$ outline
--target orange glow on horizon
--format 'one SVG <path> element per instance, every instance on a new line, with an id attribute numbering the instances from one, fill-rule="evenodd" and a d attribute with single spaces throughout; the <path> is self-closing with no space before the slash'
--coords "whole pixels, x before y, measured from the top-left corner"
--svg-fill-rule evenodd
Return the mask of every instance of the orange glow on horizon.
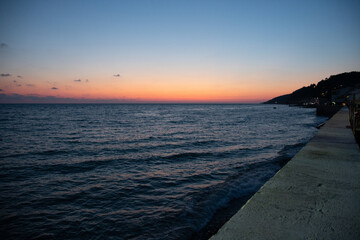
<path id="1" fill-rule="evenodd" d="M 238 81 L 236 76 L 226 76 L 221 79 L 215 76 L 204 76 L 198 75 L 174 77 L 168 76 L 143 76 L 135 75 L 128 78 L 119 78 L 111 77 L 103 78 L 96 76 L 88 80 L 81 78 L 79 82 L 74 79 L 52 78 L 52 81 L 47 81 L 48 77 L 38 76 L 24 80 L 20 79 L 15 83 L 9 80 L 2 86 L 4 94 L 16 94 L 28 96 L 30 95 L 42 97 L 52 96 L 56 98 L 82 99 L 95 100 L 114 100 L 134 102 L 217 102 L 231 103 L 262 102 L 277 96 L 290 93 L 297 88 L 291 85 L 284 86 L 282 82 L 270 81 L 263 81 L 264 76 L 252 77 L 242 77 L 249 80 Z M 26 83 L 31 81 L 31 85 Z"/>

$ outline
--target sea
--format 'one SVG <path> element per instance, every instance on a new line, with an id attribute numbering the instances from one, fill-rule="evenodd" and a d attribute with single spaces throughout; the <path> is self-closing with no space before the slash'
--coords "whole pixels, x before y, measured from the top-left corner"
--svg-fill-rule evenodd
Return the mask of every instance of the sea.
<path id="1" fill-rule="evenodd" d="M 315 109 L 291 107 L 285 105 L 245 104 L 1 104 L 0 109 L 0 236 L 4 239 L 190 239 L 208 223 L 214 214 L 229 204 L 232 200 L 253 194 L 311 139 L 317 131 L 316 126 L 327 119 L 316 116 Z"/>

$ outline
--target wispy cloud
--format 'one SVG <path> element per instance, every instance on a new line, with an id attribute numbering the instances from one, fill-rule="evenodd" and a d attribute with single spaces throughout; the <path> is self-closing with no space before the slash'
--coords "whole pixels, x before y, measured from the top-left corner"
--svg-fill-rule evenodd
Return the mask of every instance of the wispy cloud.
<path id="1" fill-rule="evenodd" d="M 8 77 L 12 75 L 8 73 L 6 73 L 4 74 L 3 72 L 2 74 L 0 74 L 1 77 Z"/>
<path id="2" fill-rule="evenodd" d="M 77 82 L 83 82 L 87 83 L 90 81 L 87 79 L 84 80 L 80 79 L 76 79 L 72 81 Z"/>
<path id="3" fill-rule="evenodd" d="M 58 88 L 54 87 L 50 88 L 53 90 L 58 90 Z"/>
<path id="4" fill-rule="evenodd" d="M 2 89 L 0 89 L 0 92 L 5 91 Z"/>
<path id="5" fill-rule="evenodd" d="M 16 80 L 13 80 L 14 85 L 17 87 L 21 87 L 23 85 Z"/>
<path id="6" fill-rule="evenodd" d="M 18 75 L 17 78 L 24 78 L 20 75 Z"/>
<path id="7" fill-rule="evenodd" d="M 8 47 L 9 46 L 5 43 L 1 43 L 0 45 L 0 49 L 1 47 L 3 49 Z"/>
<path id="8" fill-rule="evenodd" d="M 27 87 L 35 87 L 35 85 L 33 84 L 26 84 Z"/>
<path id="9" fill-rule="evenodd" d="M 120 77 L 122 75 L 118 74 L 116 74 L 112 76 L 116 77 Z"/>
<path id="10" fill-rule="evenodd" d="M 16 87 L 20 87 L 23 85 L 16 80 L 13 80 L 13 84 L 14 83 Z"/>

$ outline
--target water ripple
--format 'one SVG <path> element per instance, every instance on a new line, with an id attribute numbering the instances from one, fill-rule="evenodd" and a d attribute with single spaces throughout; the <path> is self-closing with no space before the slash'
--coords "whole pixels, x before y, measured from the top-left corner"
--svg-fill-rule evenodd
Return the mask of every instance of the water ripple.
<path id="1" fill-rule="evenodd" d="M 291 108 L 279 105 L 275 111 L 271 105 L 197 105 L 107 104 L 60 105 L 0 105 L 0 235 L 5 239 L 174 239 L 187 239 L 207 223 L 216 210 L 228 204 L 232 199 L 253 193 L 268 179 L 313 136 L 320 121 L 325 119 L 316 117 L 313 109 Z"/>

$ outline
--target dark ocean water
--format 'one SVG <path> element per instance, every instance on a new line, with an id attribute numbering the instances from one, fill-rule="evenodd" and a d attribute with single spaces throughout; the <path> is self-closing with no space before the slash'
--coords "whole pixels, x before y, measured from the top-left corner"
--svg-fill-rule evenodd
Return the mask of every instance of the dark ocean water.
<path id="1" fill-rule="evenodd" d="M 315 109 L 293 108 L 287 106 L 257 105 L 207 105 L 103 104 L 86 104 L 82 105 L 0 105 L 0 234 L 3 238 L 36 239 L 186 239 L 206 225 L 217 209 L 226 206 L 230 200 L 253 193 L 280 168 L 281 161 L 294 155 L 316 132 L 315 126 L 326 119 L 315 117 Z"/>

